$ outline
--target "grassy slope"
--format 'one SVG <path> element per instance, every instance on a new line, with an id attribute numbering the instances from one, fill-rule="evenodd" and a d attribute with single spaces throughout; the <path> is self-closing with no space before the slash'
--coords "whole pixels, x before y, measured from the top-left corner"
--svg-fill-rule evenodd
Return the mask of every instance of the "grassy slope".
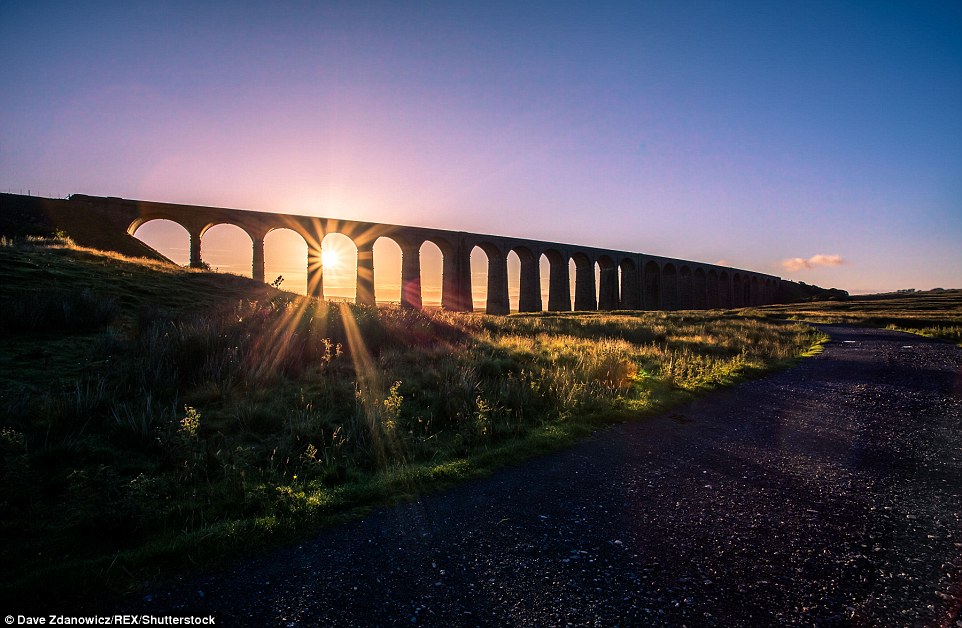
<path id="1" fill-rule="evenodd" d="M 948 341 L 962 346 L 962 289 L 910 293 L 895 293 L 861 296 L 839 301 L 828 301 L 769 306 L 749 313 L 761 316 L 828 323 L 842 323 L 899 330 Z"/>
<path id="2" fill-rule="evenodd" d="M 3 563 L 20 567 L 4 573 L 0 586 L 3 597 L 62 599 L 64 604 L 103 587 L 123 592 L 158 577 L 295 536 L 370 507 L 474 477 L 494 467 L 562 446 L 610 422 L 638 417 L 714 387 L 790 361 L 818 342 L 819 335 L 801 325 L 756 320 L 729 312 L 556 314 L 495 317 L 328 305 L 281 292 L 243 278 L 199 272 L 72 247 L 8 244 L 0 247 L 0 449 L 5 480 L 0 492 Z"/>

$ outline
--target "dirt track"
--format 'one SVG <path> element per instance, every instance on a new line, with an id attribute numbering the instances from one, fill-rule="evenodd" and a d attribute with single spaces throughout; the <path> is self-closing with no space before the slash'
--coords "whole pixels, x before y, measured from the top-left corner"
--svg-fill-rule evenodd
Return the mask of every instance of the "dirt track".
<path id="1" fill-rule="evenodd" d="M 537 625 L 778 625 L 783 624 L 962 625 L 962 349 L 895 332 L 826 326 L 833 338 L 824 353 L 787 371 L 714 394 L 663 417 L 617 427 L 566 451 L 543 457 L 437 496 L 375 513 L 362 521 L 329 530 L 312 541 L 131 602 L 124 612 L 217 614 L 221 625 L 309 626 L 318 624 Z"/>

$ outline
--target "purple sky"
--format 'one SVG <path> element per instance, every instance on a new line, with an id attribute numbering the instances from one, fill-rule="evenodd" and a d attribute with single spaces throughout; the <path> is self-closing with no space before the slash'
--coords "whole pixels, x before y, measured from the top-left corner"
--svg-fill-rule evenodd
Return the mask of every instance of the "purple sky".
<path id="1" fill-rule="evenodd" d="M 54 196 L 79 193 L 312 214 L 531 237 L 728 264 L 855 292 L 962 286 L 962 5 L 958 2 L 471 2 L 111 2 L 0 2 L 0 190 Z"/>

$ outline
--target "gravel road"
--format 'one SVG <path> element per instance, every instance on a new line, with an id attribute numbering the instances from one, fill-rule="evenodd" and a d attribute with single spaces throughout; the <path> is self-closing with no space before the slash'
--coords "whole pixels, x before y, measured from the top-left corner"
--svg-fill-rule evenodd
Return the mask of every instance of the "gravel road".
<path id="1" fill-rule="evenodd" d="M 217 614 L 221 625 L 311 626 L 320 624 L 533 625 L 912 625 L 962 626 L 962 348 L 892 331 L 823 326 L 833 337 L 823 353 L 788 370 L 711 395 L 663 416 L 606 430 L 570 449 L 506 469 L 443 494 L 373 513 L 363 520 L 325 531 L 314 540 L 130 601 L 121 612 Z"/>

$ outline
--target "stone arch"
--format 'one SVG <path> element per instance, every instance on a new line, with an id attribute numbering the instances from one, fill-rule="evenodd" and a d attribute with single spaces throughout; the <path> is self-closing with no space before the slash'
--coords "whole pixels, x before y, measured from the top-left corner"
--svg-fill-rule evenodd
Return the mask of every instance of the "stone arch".
<path id="1" fill-rule="evenodd" d="M 402 291 L 402 274 L 403 252 L 401 244 L 395 236 L 381 235 L 374 240 L 372 257 L 373 265 L 372 285 L 376 303 L 400 303 Z"/>
<path id="2" fill-rule="evenodd" d="M 575 298 L 574 309 L 577 311 L 588 311 L 597 309 L 595 281 L 594 265 L 588 255 L 582 252 L 577 252 L 572 254 L 571 258 L 575 265 Z"/>
<path id="3" fill-rule="evenodd" d="M 630 258 L 625 257 L 619 263 L 620 274 L 620 308 L 627 310 L 637 310 L 641 308 L 641 300 L 640 285 L 638 269 L 634 261 Z"/>
<path id="4" fill-rule="evenodd" d="M 694 308 L 693 281 L 692 272 L 689 266 L 685 265 L 680 268 L 678 279 L 678 308 L 684 310 L 689 310 Z"/>
<path id="5" fill-rule="evenodd" d="M 136 232 L 146 223 L 157 220 L 162 220 L 172 222 L 181 227 L 190 234 L 191 226 L 185 224 L 179 220 L 180 219 L 172 214 L 161 212 L 150 212 L 139 215 L 130 222 L 127 228 L 127 233 L 132 236 L 135 236 Z"/>
<path id="6" fill-rule="evenodd" d="M 657 310 L 661 308 L 661 288 L 662 284 L 661 277 L 661 271 L 658 264 L 653 260 L 644 265 L 644 299 L 643 307 L 647 310 Z"/>
<path id="7" fill-rule="evenodd" d="M 358 288 L 357 283 L 358 251 L 357 246 L 351 238 L 339 232 L 333 231 L 325 234 L 320 243 L 320 264 L 321 288 L 320 293 L 324 298 L 334 301 L 353 301 L 357 299 Z"/>
<path id="8" fill-rule="evenodd" d="M 274 283 L 280 276 L 284 281 L 279 285 L 283 289 L 301 294 L 307 294 L 307 277 L 306 266 L 304 262 L 307 256 L 307 243 L 302 233 L 290 227 L 273 227 L 264 236 L 264 265 L 265 281 Z"/>
<path id="9" fill-rule="evenodd" d="M 705 271 L 702 267 L 698 267 L 694 272 L 693 279 L 693 308 L 699 310 L 707 309 L 707 284 Z"/>
<path id="10" fill-rule="evenodd" d="M 548 262 L 549 270 L 547 283 L 542 286 L 547 285 L 548 291 L 547 309 L 551 311 L 571 311 L 572 307 L 571 275 L 568 258 L 555 248 L 544 250 L 542 257 Z"/>
<path id="11" fill-rule="evenodd" d="M 732 280 L 733 305 L 736 309 L 744 306 L 744 294 L 742 286 L 742 276 L 738 273 L 734 273 Z"/>
<path id="12" fill-rule="evenodd" d="M 474 294 L 483 289 L 486 295 L 485 302 L 485 312 L 494 315 L 503 315 L 509 313 L 507 274 L 507 257 L 497 245 L 487 241 L 483 241 L 476 244 L 471 251 L 471 297 L 474 304 Z M 486 263 L 486 272 L 476 271 L 475 267 L 480 265 L 482 256 L 476 255 L 477 250 L 481 252 Z"/>
<path id="13" fill-rule="evenodd" d="M 437 272 L 436 264 L 440 263 L 440 306 L 451 311 L 473 311 L 471 297 L 471 266 L 470 262 L 471 250 L 463 250 L 460 255 L 457 248 L 451 241 L 437 234 L 432 234 L 426 237 L 419 237 L 412 241 L 421 242 L 417 251 L 419 286 L 421 273 L 428 267 L 428 277 L 435 277 Z M 426 284 L 433 298 L 437 297 L 432 284 Z M 410 273 L 414 275 L 413 262 Z M 429 242 L 433 247 L 424 248 Z M 440 252 L 440 261 L 437 257 Z"/>
<path id="14" fill-rule="evenodd" d="M 223 226 L 228 226 L 236 228 L 243 232 L 253 241 L 256 236 L 246 226 L 227 220 L 219 220 L 215 221 L 209 221 L 200 228 L 199 235 L 203 238 L 211 229 Z"/>
<path id="15" fill-rule="evenodd" d="M 167 217 L 158 216 L 149 218 L 143 220 L 139 219 L 133 222 L 128 229 L 128 233 L 162 254 L 176 264 L 187 267 L 191 261 L 191 239 L 190 230 L 178 221 Z"/>
<path id="16" fill-rule="evenodd" d="M 677 271 L 673 263 L 666 263 L 662 270 L 662 279 L 663 283 L 662 290 L 662 309 L 667 310 L 674 310 L 678 309 Z"/>
<path id="17" fill-rule="evenodd" d="M 253 244 L 255 239 L 246 228 L 231 222 L 225 222 L 209 223 L 202 228 L 199 233 L 202 248 L 205 252 L 203 261 L 216 270 L 242 276 L 252 277 L 253 255 Z M 247 249 L 251 251 L 251 258 L 245 258 L 241 252 Z"/>
<path id="18" fill-rule="evenodd" d="M 752 275 L 750 282 L 746 282 L 746 297 L 745 295 L 746 304 L 754 306 L 760 304 L 761 302 L 759 298 L 759 284 L 757 275 Z"/>
<path id="19" fill-rule="evenodd" d="M 509 254 L 513 253 L 518 259 L 519 266 L 518 273 L 518 312 L 536 312 L 542 310 L 540 260 L 528 246 L 519 245 L 512 248 Z"/>
<path id="20" fill-rule="evenodd" d="M 596 262 L 598 269 L 598 294 L 597 309 L 608 311 L 618 309 L 620 303 L 618 275 L 618 267 L 609 255 L 604 254 L 599 256 Z"/>
<path id="21" fill-rule="evenodd" d="M 727 271 L 724 270 L 719 273 L 719 307 L 727 309 L 733 307 L 732 300 L 731 285 L 729 275 Z"/>
<path id="22" fill-rule="evenodd" d="M 718 274 L 715 269 L 711 269 L 708 271 L 707 282 L 707 308 L 712 309 L 716 309 L 720 307 L 720 290 Z"/>

